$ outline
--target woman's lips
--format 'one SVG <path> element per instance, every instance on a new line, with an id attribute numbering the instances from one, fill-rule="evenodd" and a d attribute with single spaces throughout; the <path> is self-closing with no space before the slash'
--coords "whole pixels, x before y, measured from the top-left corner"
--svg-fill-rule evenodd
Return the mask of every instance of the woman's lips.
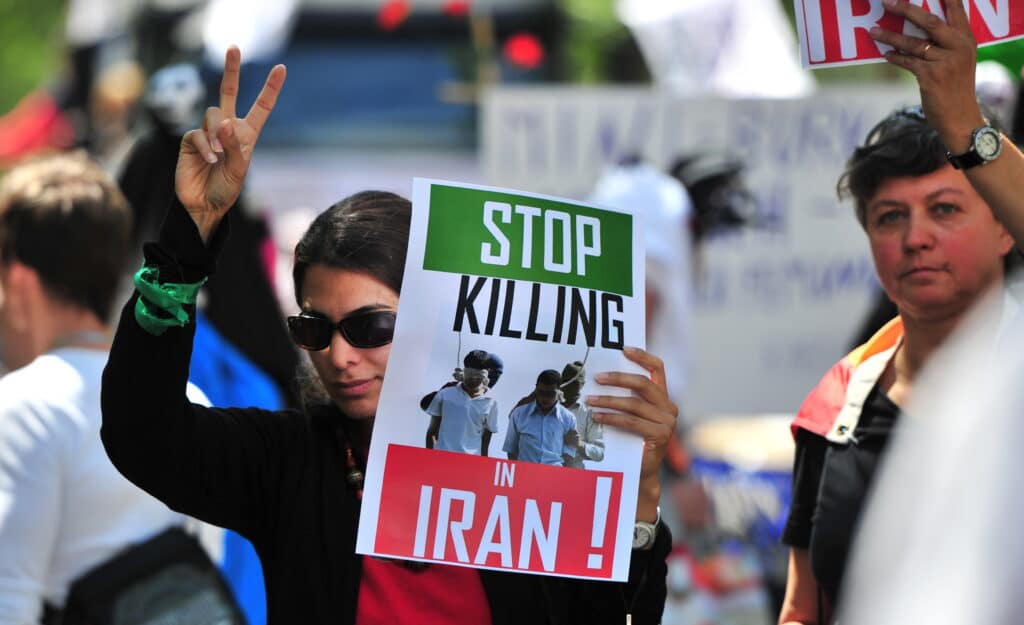
<path id="1" fill-rule="evenodd" d="M 915 267 L 905 271 L 900 277 L 924 277 L 932 274 L 939 273 L 942 269 L 935 267 Z"/>
<path id="2" fill-rule="evenodd" d="M 339 382 L 332 384 L 338 394 L 348 397 L 357 397 L 363 395 L 369 391 L 375 379 L 371 378 L 369 379 L 360 380 L 349 382 Z"/>

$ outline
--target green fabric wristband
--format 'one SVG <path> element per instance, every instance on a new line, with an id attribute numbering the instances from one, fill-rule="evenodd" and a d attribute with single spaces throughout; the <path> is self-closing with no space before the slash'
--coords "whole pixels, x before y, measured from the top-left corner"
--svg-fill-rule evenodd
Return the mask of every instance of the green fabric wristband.
<path id="1" fill-rule="evenodd" d="M 196 283 L 160 283 L 158 268 L 143 266 L 134 276 L 134 284 L 140 295 L 135 305 L 135 317 L 140 326 L 151 335 L 160 336 L 170 327 L 184 327 L 190 318 L 185 306 L 195 304 L 199 289 L 206 283 L 207 277 Z"/>

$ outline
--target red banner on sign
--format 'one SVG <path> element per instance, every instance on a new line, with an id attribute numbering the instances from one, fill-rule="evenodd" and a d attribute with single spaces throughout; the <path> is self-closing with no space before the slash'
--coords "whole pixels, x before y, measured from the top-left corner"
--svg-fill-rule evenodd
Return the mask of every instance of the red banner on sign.
<path id="1" fill-rule="evenodd" d="M 868 33 L 872 27 L 923 37 L 925 33 L 908 21 L 886 12 L 882 0 L 795 0 L 802 63 L 805 67 L 816 68 L 884 61 L 884 53 L 890 48 L 871 39 Z M 980 46 L 1024 37 L 1024 3 L 1017 0 L 966 0 L 965 4 L 974 35 Z M 924 8 L 945 20 L 945 0 L 905 0 Z"/>
<path id="2" fill-rule="evenodd" d="M 558 467 L 391 444 L 387 450 L 374 552 L 399 557 L 511 570 L 606 579 L 611 579 L 622 479 L 619 473 Z"/>

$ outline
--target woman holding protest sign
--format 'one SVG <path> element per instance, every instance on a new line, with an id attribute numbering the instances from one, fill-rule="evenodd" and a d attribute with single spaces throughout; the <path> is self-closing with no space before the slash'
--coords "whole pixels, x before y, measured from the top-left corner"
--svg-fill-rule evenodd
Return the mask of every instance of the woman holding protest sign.
<path id="1" fill-rule="evenodd" d="M 929 41 L 890 32 L 872 31 L 873 37 L 898 48 L 887 59 L 914 72 L 920 82 L 923 106 L 898 110 L 875 126 L 849 160 L 839 186 L 841 194 L 854 197 L 857 216 L 866 233 L 881 284 L 900 312 L 899 316 L 829 370 L 802 405 L 793 426 L 797 444 L 791 512 L 782 540 L 791 547 L 787 592 L 779 623 L 826 624 L 839 600 L 847 558 L 876 469 L 923 366 L 986 293 L 1003 287 L 1006 258 L 1014 247 L 1010 232 L 1020 234 L 1024 225 L 1024 204 L 1011 191 L 1021 185 L 1024 160 L 996 129 L 990 129 L 975 100 L 973 80 L 974 47 L 964 7 L 958 0 L 947 2 L 948 25 L 926 11 L 907 3 L 887 3 L 887 8 L 926 30 Z M 1008 294 L 1000 300 L 1002 318 L 1009 319 L 1019 306 Z"/>
<path id="2" fill-rule="evenodd" d="M 410 202 L 393 194 L 367 191 L 347 198 L 319 216 L 297 246 L 294 271 L 296 298 L 304 312 L 288 321 L 292 337 L 309 354 L 326 401 L 310 401 L 303 413 L 239 409 L 203 409 L 184 400 L 183 386 L 188 370 L 196 288 L 212 271 L 228 227 L 222 223 L 239 194 L 259 133 L 273 108 L 286 76 L 282 65 L 274 68 L 250 112 L 243 118 L 234 114 L 241 54 L 234 47 L 227 52 L 219 107 L 209 109 L 201 127 L 183 139 L 176 172 L 176 194 L 158 242 L 146 246 L 146 264 L 136 277 L 138 292 L 124 309 L 103 383 L 104 441 L 112 461 L 125 475 L 172 507 L 242 533 L 254 543 L 263 565 L 270 623 L 588 623 L 659 623 L 665 596 L 665 560 L 671 540 L 658 518 L 658 470 L 678 412 L 667 396 L 662 361 L 639 349 L 625 349 L 626 356 L 649 372 L 649 376 L 614 372 L 598 377 L 603 383 L 633 391 L 630 397 L 592 396 L 598 422 L 639 434 L 645 441 L 636 521 L 657 526 L 649 543 L 633 551 L 628 583 L 620 584 L 388 561 L 354 554 L 364 460 L 390 350 L 409 234 Z"/>

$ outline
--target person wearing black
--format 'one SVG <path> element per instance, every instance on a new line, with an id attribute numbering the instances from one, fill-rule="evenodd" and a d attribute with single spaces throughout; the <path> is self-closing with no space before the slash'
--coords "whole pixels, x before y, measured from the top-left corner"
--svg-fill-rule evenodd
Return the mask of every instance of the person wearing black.
<path id="1" fill-rule="evenodd" d="M 930 362 L 910 403 L 905 421 L 874 484 L 845 583 L 840 623 L 959 625 L 963 623 L 1012 623 L 1020 620 L 1022 568 L 1020 465 L 1021 372 L 1024 316 L 1007 308 L 1007 297 L 997 292 L 984 300 Z M 886 60 L 912 73 L 919 87 L 923 109 L 945 145 L 955 155 L 974 151 L 988 163 L 965 170 L 968 180 L 1019 244 L 1024 240 L 1024 153 L 1004 135 L 998 155 L 977 146 L 985 118 L 973 98 L 977 45 L 963 0 L 946 0 L 946 23 L 914 3 L 887 3 L 887 11 L 919 27 L 920 37 L 885 31 L 871 33 L 876 40 L 893 47 Z M 1005 289 L 1016 295 L 1018 272 Z"/>
<path id="2" fill-rule="evenodd" d="M 263 259 L 264 244 L 269 240 L 269 230 L 263 215 L 243 196 L 238 199 L 232 215 L 232 235 L 217 271 L 204 286 L 205 302 L 203 313 L 217 333 L 243 354 L 246 359 L 271 378 L 285 406 L 298 405 L 298 393 L 293 382 L 298 357 L 281 320 L 282 313 Z M 175 164 L 182 137 L 200 118 L 205 94 L 198 69 L 185 63 L 160 69 L 149 80 L 142 104 L 152 127 L 134 147 L 126 162 L 118 181 L 134 212 L 135 222 L 132 239 L 136 250 L 157 235 L 167 204 L 168 195 L 173 192 Z"/>
<path id="3" fill-rule="evenodd" d="M 204 409 L 183 399 L 192 337 L 195 289 L 213 271 L 227 232 L 226 216 L 242 185 L 258 134 L 274 106 L 286 74 L 282 65 L 274 68 L 250 113 L 242 119 L 234 114 L 241 54 L 233 47 L 227 52 L 220 107 L 209 110 L 202 127 L 185 135 L 177 165 L 176 194 L 157 242 L 145 246 L 146 264 L 136 277 L 137 292 L 124 308 L 103 380 L 103 443 L 113 463 L 125 476 L 174 508 L 237 531 L 251 540 L 261 558 L 266 582 L 269 623 L 581 623 L 658 623 L 665 600 L 665 561 L 672 539 L 658 519 L 658 470 L 678 412 L 667 396 L 661 360 L 635 348 L 623 352 L 649 374 L 604 373 L 602 383 L 631 390 L 630 397 L 593 396 L 596 418 L 606 425 L 634 432 L 645 439 L 636 520 L 651 533 L 633 550 L 628 583 L 612 583 L 487 571 L 433 564 L 426 567 L 355 555 L 355 538 L 362 488 L 362 472 L 392 338 L 408 238 L 411 203 L 390 193 L 363 191 L 321 213 L 297 246 L 293 276 L 301 313 L 288 320 L 293 341 L 308 351 L 325 401 L 309 400 L 302 412 L 249 409 Z"/>
<path id="4" fill-rule="evenodd" d="M 862 506 L 880 458 L 885 451 L 902 404 L 911 391 L 914 377 L 931 352 L 942 343 L 975 301 L 1003 281 L 1003 257 L 1012 249 L 1013 241 L 963 175 L 946 162 L 946 149 L 918 109 L 898 111 L 881 122 L 849 161 L 840 187 L 855 198 L 858 216 L 868 236 L 879 277 L 885 292 L 897 305 L 900 314 L 831 369 L 803 403 L 794 422 L 797 448 L 793 476 L 793 501 L 782 541 L 793 548 L 782 622 L 815 623 L 837 603 L 846 561 Z"/>
<path id="5" fill-rule="evenodd" d="M 839 183 L 840 195 L 854 198 L 856 214 L 866 233 L 880 283 L 900 314 L 831 368 L 803 403 L 793 424 L 797 447 L 793 475 L 792 505 L 782 541 L 791 547 L 787 590 L 779 623 L 826 624 L 842 599 L 841 590 L 848 556 L 877 467 L 885 455 L 893 429 L 902 418 L 900 410 L 914 390 L 915 376 L 985 293 L 1003 288 L 1005 256 L 1013 249 L 1013 239 L 964 172 L 999 158 L 997 153 L 977 153 L 976 148 L 954 147 L 932 126 L 919 106 L 896 111 L 876 125 L 850 158 Z M 1001 135 L 985 121 L 978 126 L 998 142 Z M 1004 311 L 1016 310 L 1017 303 L 1007 293 L 1002 304 Z M 950 20 L 966 17 L 950 2 Z"/>

